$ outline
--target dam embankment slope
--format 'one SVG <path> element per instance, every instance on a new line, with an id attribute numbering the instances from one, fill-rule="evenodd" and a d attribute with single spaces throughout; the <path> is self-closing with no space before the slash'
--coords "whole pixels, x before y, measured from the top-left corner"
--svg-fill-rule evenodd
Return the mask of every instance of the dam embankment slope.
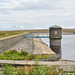
<path id="1" fill-rule="evenodd" d="M 11 37 L 0 40 L 0 53 L 3 53 L 5 51 L 14 49 L 20 52 L 22 50 L 23 50 L 31 54 L 56 54 L 47 46 L 49 45 L 47 45 L 39 38 L 23 38 L 27 35 L 30 35 L 30 33 L 26 34 L 23 34 Z"/>
<path id="2" fill-rule="evenodd" d="M 39 38 L 27 38 L 29 39 L 26 38 L 24 39 L 15 45 L 15 46 L 10 50 L 15 49 L 20 52 L 22 50 L 23 50 L 31 54 L 56 54 L 47 46 L 49 45 L 47 45 Z"/>

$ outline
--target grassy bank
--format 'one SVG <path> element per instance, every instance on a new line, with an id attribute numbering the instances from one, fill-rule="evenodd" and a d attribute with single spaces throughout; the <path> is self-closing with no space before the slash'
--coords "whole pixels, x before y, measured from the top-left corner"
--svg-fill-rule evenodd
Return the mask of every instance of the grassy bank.
<path id="1" fill-rule="evenodd" d="M 0 75 L 75 75 L 75 66 L 73 70 L 69 71 L 68 70 L 64 71 L 63 68 L 58 68 L 55 66 L 48 67 L 46 66 L 40 66 L 42 65 L 38 66 L 37 65 L 37 64 L 34 66 L 31 65 L 30 67 L 23 66 L 25 67 L 20 67 L 16 68 L 12 66 L 8 65 L 2 66 L 2 72 L 1 70 Z"/>
<path id="2" fill-rule="evenodd" d="M 20 34 L 25 33 L 27 32 L 23 31 L 0 31 L 0 38 L 3 38 L 11 36 Z"/>
<path id="3" fill-rule="evenodd" d="M 9 50 L 11 51 L 6 51 L 2 54 L 0 54 L 0 59 L 3 60 L 21 60 L 30 59 L 28 60 L 38 59 L 51 57 L 54 55 L 33 55 L 29 54 L 26 52 L 22 50 L 20 51 L 22 52 L 18 52 L 15 50 Z"/>
<path id="4" fill-rule="evenodd" d="M 63 29 L 63 32 L 66 32 L 75 33 L 75 29 Z"/>

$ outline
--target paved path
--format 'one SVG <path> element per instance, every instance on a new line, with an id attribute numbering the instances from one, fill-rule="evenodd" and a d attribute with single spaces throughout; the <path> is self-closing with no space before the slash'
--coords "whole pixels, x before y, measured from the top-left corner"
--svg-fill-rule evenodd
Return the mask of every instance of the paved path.
<path id="1" fill-rule="evenodd" d="M 67 65 L 71 66 L 75 66 L 75 62 L 73 61 L 45 61 L 47 62 L 43 61 L 38 61 L 39 64 L 44 65 L 56 65 L 69 66 Z M 0 64 L 4 64 L 4 63 L 8 64 L 21 65 L 26 65 L 26 63 L 29 65 L 35 65 L 36 63 L 36 61 L 27 61 L 29 62 L 23 61 L 19 61 L 15 60 L 17 61 L 13 60 L 0 60 Z"/>

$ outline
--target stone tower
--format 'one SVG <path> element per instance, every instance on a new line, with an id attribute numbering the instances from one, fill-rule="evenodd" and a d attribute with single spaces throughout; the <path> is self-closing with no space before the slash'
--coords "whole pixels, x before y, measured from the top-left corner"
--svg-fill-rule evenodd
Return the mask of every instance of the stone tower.
<path id="1" fill-rule="evenodd" d="M 57 54 L 61 54 L 61 44 L 62 32 L 62 28 L 59 26 L 55 25 L 49 28 L 49 32 L 50 44 L 50 48 Z"/>

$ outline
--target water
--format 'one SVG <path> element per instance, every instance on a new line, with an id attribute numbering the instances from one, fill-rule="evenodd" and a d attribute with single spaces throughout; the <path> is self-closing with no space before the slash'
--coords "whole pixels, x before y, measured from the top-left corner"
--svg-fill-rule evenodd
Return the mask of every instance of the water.
<path id="1" fill-rule="evenodd" d="M 71 60 L 75 60 L 75 35 L 63 35 L 62 38 L 61 47 L 61 51 L 62 57 L 61 55 L 62 59 Z M 49 39 L 47 38 L 42 38 L 43 41 L 49 46 L 50 46 L 49 43 Z"/>

